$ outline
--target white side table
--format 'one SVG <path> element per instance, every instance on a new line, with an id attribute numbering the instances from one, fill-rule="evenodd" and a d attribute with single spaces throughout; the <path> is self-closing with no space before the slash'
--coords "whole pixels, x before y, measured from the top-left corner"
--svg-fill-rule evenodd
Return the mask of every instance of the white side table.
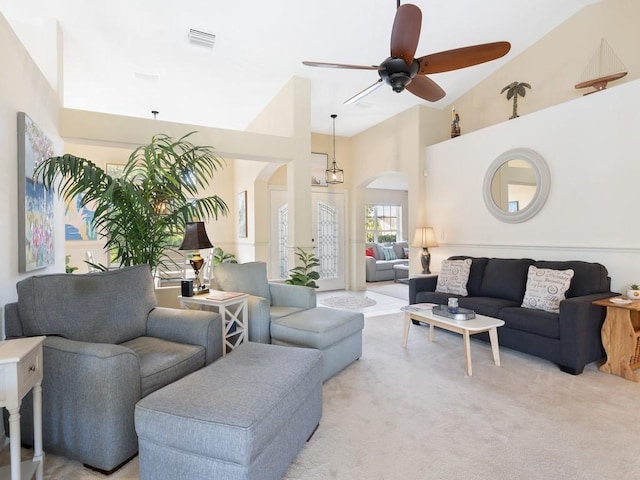
<path id="1" fill-rule="evenodd" d="M 42 393 L 41 384 L 43 376 L 43 361 L 42 346 L 45 336 L 9 340 L 0 342 L 0 406 L 6 407 L 10 415 L 9 419 L 10 449 L 11 463 L 9 476 L 8 467 L 0 468 L 0 479 L 31 479 L 35 472 L 37 480 L 42 480 L 44 458 L 42 442 Z M 19 411 L 22 399 L 33 388 L 34 453 L 32 461 L 21 462 L 20 452 L 21 444 L 20 417 Z"/>
<path id="2" fill-rule="evenodd" d="M 181 308 L 188 309 L 195 309 L 212 308 L 220 314 L 222 318 L 222 332 L 223 344 L 222 353 L 225 355 L 232 350 L 248 339 L 248 295 L 243 293 L 227 292 L 218 292 L 213 290 L 207 295 L 197 295 L 190 297 L 178 296 L 180 302 Z M 222 298 L 227 295 L 231 296 L 228 298 Z M 219 296 L 219 299 L 210 297 Z"/>

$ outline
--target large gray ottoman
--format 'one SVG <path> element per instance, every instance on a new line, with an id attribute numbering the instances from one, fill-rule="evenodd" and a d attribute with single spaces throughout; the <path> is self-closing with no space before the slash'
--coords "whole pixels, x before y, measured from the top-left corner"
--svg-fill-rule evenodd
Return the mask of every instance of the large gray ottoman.
<path id="1" fill-rule="evenodd" d="M 322 307 L 317 307 L 289 315 L 272 321 L 270 329 L 273 344 L 278 345 L 314 348 L 322 351 L 324 358 L 324 380 L 329 379 L 362 356 L 362 331 L 364 327 L 364 315 L 361 313 Z"/>
<path id="2" fill-rule="evenodd" d="M 253 479 L 257 480 L 280 479 L 317 426 L 322 415 L 322 387 L 323 361 L 321 353 L 310 349 L 282 347 L 249 342 L 241 345 L 222 359 L 151 394 L 139 401 L 135 410 L 135 426 L 139 441 L 140 480 L 176 479 L 203 480 Z"/>

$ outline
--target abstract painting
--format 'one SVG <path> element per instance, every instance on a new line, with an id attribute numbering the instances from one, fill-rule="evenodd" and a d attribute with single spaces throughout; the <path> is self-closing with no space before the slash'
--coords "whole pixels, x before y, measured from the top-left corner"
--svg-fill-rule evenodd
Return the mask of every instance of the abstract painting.
<path id="1" fill-rule="evenodd" d="M 54 212 L 54 195 L 53 190 L 46 190 L 42 183 L 33 179 L 33 172 L 36 165 L 40 162 L 54 155 L 53 143 L 31 119 L 23 112 L 18 112 L 18 197 L 19 272 L 27 272 L 45 267 L 55 263 Z"/>
<path id="2" fill-rule="evenodd" d="M 83 194 L 79 194 L 72 199 L 66 206 L 65 211 L 65 241 L 82 240 L 97 240 L 98 236 L 96 231 L 92 224 L 95 209 L 90 201 L 89 204 L 82 206 L 82 198 Z"/>

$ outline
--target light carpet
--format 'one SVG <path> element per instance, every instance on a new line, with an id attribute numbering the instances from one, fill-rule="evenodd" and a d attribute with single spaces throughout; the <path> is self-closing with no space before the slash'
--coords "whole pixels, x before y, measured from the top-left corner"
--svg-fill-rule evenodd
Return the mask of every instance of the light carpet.
<path id="1" fill-rule="evenodd" d="M 324 298 L 318 301 L 322 305 L 342 309 L 360 309 L 376 305 L 377 301 L 366 296 L 342 295 L 340 296 L 336 296 Z"/>
<path id="2" fill-rule="evenodd" d="M 285 476 L 287 480 L 365 480 L 448 479 L 485 480 L 540 479 L 618 480 L 638 478 L 640 430 L 635 420 L 640 394 L 640 385 L 615 376 L 601 373 L 593 363 L 579 376 L 566 375 L 550 362 L 506 349 L 501 349 L 502 367 L 494 366 L 489 344 L 472 339 L 473 377 L 465 376 L 462 340 L 459 335 L 437 330 L 433 344 L 428 342 L 428 328 L 412 325 L 406 350 L 401 347 L 403 315 L 399 314 L 365 318 L 363 357 L 323 385 L 324 409 L 319 428 L 297 457 Z M 106 478 L 77 464 L 49 455 L 45 465 L 45 478 L 54 480 Z M 109 478 L 121 480 L 138 480 L 136 459 Z"/>

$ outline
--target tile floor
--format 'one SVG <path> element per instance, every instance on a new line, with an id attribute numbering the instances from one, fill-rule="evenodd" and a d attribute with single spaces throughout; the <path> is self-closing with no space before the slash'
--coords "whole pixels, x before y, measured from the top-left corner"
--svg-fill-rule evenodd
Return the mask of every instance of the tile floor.
<path id="1" fill-rule="evenodd" d="M 317 293 L 318 304 L 320 305 L 321 299 L 329 297 L 347 295 L 362 297 L 367 297 L 376 301 L 375 305 L 359 309 L 352 309 L 352 311 L 362 312 L 365 317 L 370 317 L 400 312 L 400 308 L 408 304 L 408 285 L 405 285 L 392 282 L 376 282 L 374 283 L 367 283 L 367 290 L 363 291 L 348 291 L 344 290 L 324 291 Z M 404 290 L 406 290 L 406 299 L 397 297 L 404 294 Z M 381 292 L 393 292 L 395 296 L 388 295 Z"/>

